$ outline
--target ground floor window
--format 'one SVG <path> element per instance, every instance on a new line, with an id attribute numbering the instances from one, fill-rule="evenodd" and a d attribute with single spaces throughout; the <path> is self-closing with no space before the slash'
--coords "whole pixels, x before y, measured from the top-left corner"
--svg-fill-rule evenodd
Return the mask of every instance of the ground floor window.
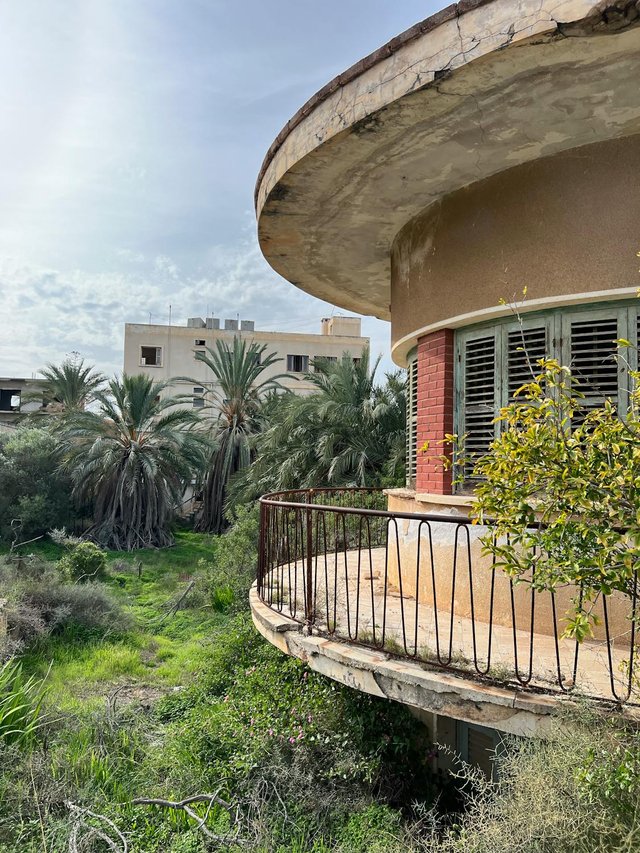
<path id="1" fill-rule="evenodd" d="M 628 404 L 629 371 L 638 367 L 637 349 L 639 317 L 638 304 L 626 304 L 564 308 L 542 313 L 528 314 L 457 331 L 455 341 L 455 432 L 465 436 L 465 455 L 473 459 L 484 454 L 501 427 L 494 421 L 500 409 L 510 401 L 518 388 L 536 373 L 536 360 L 542 357 L 556 358 L 561 364 L 570 366 L 583 394 L 586 407 L 598 407 L 607 399 L 624 410 Z M 616 341 L 627 339 L 633 345 L 620 353 Z M 472 464 L 468 464 L 470 470 L 463 472 L 466 479 L 472 479 Z"/>
<path id="2" fill-rule="evenodd" d="M 417 471 L 417 443 L 418 409 L 418 366 L 417 353 L 414 353 L 413 357 L 409 359 L 406 377 L 406 485 L 411 488 L 415 488 Z"/>

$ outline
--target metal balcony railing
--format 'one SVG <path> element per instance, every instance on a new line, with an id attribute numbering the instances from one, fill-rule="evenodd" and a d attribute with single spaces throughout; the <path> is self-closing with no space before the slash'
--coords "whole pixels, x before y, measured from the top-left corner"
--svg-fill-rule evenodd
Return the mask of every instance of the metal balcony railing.
<path id="1" fill-rule="evenodd" d="M 491 530 L 449 513 L 418 514 L 387 511 L 385 495 L 378 489 L 309 489 L 270 494 L 260 499 L 260 542 L 257 585 L 258 596 L 264 604 L 316 633 L 491 682 L 539 692 L 573 693 L 618 703 L 640 704 L 636 673 L 637 575 L 633 595 L 602 596 L 596 605 L 599 626 L 593 638 L 580 643 L 563 637 L 562 618 L 572 598 L 581 591 L 574 587 L 537 592 L 530 582 L 510 579 L 483 550 L 480 537 Z"/>

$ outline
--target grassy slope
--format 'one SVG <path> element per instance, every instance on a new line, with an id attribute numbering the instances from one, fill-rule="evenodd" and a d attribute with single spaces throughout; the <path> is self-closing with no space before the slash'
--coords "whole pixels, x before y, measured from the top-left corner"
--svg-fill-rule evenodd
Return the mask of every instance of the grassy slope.
<path id="1" fill-rule="evenodd" d="M 187 532 L 179 532 L 176 537 L 176 547 L 163 550 L 142 550 L 128 556 L 116 551 L 109 554 L 110 579 L 108 583 L 132 619 L 132 629 L 94 638 L 64 636 L 51 639 L 24 659 L 25 669 L 43 675 L 50 666 L 48 703 L 64 711 L 80 712 L 104 703 L 106 696 L 118 686 L 133 684 L 138 686 L 137 698 L 143 698 L 145 689 L 151 694 L 184 684 L 201 666 L 212 634 L 227 618 L 213 611 L 202 602 L 201 606 L 180 611 L 163 619 L 170 607 L 184 591 L 200 560 L 212 559 L 209 537 Z M 51 543 L 44 542 L 34 549 L 50 560 L 58 558 L 62 550 Z M 142 575 L 138 578 L 138 562 L 142 562 Z"/>

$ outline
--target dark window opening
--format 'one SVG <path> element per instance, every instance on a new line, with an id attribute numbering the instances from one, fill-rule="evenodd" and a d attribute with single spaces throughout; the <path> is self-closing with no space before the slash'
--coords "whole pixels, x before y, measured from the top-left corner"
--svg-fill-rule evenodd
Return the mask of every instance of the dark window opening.
<path id="1" fill-rule="evenodd" d="M 0 389 L 0 411 L 4 411 L 11 412 L 20 410 L 21 396 L 20 391 L 13 389 Z"/>
<path id="2" fill-rule="evenodd" d="M 309 363 L 309 355 L 303 355 L 289 354 L 287 357 L 287 371 L 299 373 L 303 373 L 308 371 Z"/>
<path id="3" fill-rule="evenodd" d="M 162 362 L 162 347 L 146 346 L 141 346 L 141 366 L 161 366 Z"/>

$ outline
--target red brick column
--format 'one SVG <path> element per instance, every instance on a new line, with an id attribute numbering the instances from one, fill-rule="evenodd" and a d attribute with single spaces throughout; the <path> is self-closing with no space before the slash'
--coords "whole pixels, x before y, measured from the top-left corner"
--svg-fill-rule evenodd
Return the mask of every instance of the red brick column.
<path id="1" fill-rule="evenodd" d="M 418 357 L 417 397 L 418 405 L 417 440 L 417 464 L 416 491 L 421 493 L 452 494 L 452 475 L 450 470 L 444 470 L 443 463 L 440 457 L 450 449 L 442 443 L 445 434 L 453 432 L 454 384 L 454 363 L 453 330 L 443 329 L 418 339 Z M 426 441 L 429 445 L 428 450 L 420 452 Z"/>

